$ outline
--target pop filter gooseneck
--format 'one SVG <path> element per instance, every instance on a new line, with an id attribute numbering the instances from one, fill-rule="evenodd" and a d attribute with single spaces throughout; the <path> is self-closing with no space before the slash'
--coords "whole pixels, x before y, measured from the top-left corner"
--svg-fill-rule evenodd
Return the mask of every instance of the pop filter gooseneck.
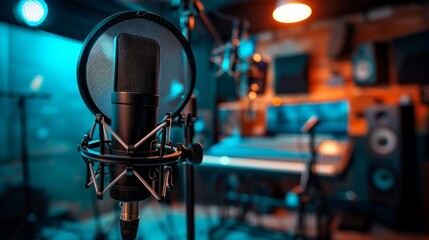
<path id="1" fill-rule="evenodd" d="M 102 200 L 104 192 L 110 189 L 110 196 L 120 202 L 121 208 L 120 226 L 122 239 L 136 239 L 139 221 L 139 202 L 152 196 L 161 201 L 165 200 L 166 193 L 172 186 L 172 163 L 180 161 L 192 165 L 201 163 L 203 152 L 201 144 L 175 145 L 170 141 L 170 131 L 174 120 L 190 99 L 195 83 L 195 62 L 190 46 L 179 30 L 166 20 L 155 14 L 139 11 L 126 11 L 112 16 L 100 23 L 88 36 L 83 46 L 78 65 L 78 85 L 82 98 L 89 109 L 96 117 L 89 135 L 85 135 L 78 149 L 86 165 L 86 188 L 93 184 L 98 198 Z M 105 188 L 104 179 L 105 175 L 110 175 L 110 182 Z M 94 136 L 98 130 L 98 139 Z"/>

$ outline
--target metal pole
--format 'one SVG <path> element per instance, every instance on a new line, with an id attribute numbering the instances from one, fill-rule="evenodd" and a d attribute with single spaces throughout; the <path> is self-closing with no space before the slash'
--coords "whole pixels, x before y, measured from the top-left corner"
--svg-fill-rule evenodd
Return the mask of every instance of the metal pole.
<path id="1" fill-rule="evenodd" d="M 29 168 L 27 139 L 26 113 L 26 98 L 24 95 L 20 95 L 18 100 L 18 104 L 20 112 L 20 116 L 21 138 L 21 145 L 22 161 L 23 183 L 24 188 L 25 208 L 25 216 L 26 222 L 31 212 L 31 198 L 29 182 Z"/>
<path id="2" fill-rule="evenodd" d="M 24 214 L 22 222 L 20 226 L 17 226 L 17 228 L 11 237 L 13 238 L 17 236 L 25 237 L 25 234 L 33 234 L 28 232 L 31 228 L 31 222 L 36 221 L 35 217 L 32 212 L 31 199 L 32 198 L 31 193 L 29 167 L 29 159 L 27 135 L 27 118 L 26 107 L 27 99 L 48 99 L 50 96 L 47 94 L 37 94 L 33 93 L 27 94 L 15 92 L 0 92 L 0 98 L 4 97 L 7 98 L 18 98 L 18 106 L 20 119 L 21 137 L 21 159 L 23 179 L 24 201 Z"/>
<path id="3" fill-rule="evenodd" d="M 185 164 L 185 183 L 186 187 L 185 190 L 186 212 L 187 234 L 187 240 L 195 240 L 195 215 L 194 208 L 195 202 L 194 187 L 194 170 L 193 166 L 189 164 Z M 182 33 L 190 44 L 191 35 L 191 31 L 194 26 L 194 17 L 191 11 L 191 5 L 190 1 L 183 0 L 181 9 L 182 13 L 180 21 L 182 30 Z M 196 109 L 190 109 L 192 113 L 187 113 L 186 117 L 185 128 L 185 145 L 191 144 L 193 141 L 193 119 L 192 112 L 196 112 Z M 186 109 L 192 108 L 193 105 L 188 103 L 188 107 Z M 185 74 L 188 72 L 187 65 L 185 65 Z M 196 100 L 194 95 L 191 101 Z"/>
<path id="4" fill-rule="evenodd" d="M 186 202 L 187 224 L 187 239 L 190 240 L 194 240 L 195 238 L 195 213 L 194 209 L 195 203 L 195 197 L 194 174 L 194 168 L 191 164 L 186 164 L 185 166 L 186 180 Z M 193 127 L 191 125 L 190 127 L 186 127 L 187 129 L 188 135 L 185 140 L 186 145 L 192 143 L 192 138 L 190 135 L 191 130 L 189 128 Z"/>

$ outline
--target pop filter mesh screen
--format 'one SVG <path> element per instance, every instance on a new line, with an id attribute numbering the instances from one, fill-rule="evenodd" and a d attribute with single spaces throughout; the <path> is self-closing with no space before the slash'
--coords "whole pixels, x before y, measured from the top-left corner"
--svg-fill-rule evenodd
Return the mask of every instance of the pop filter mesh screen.
<path id="1" fill-rule="evenodd" d="M 188 58 L 181 43 L 175 35 L 167 28 L 155 22 L 142 18 L 131 18 L 115 23 L 103 32 L 94 43 L 89 53 L 86 65 L 86 86 L 90 96 L 89 96 L 104 116 L 111 119 L 112 104 L 111 103 L 111 94 L 114 88 L 114 62 L 115 50 L 114 41 L 115 37 L 122 33 L 130 34 L 140 36 L 154 40 L 158 42 L 160 51 L 158 96 L 159 94 L 160 98 L 157 120 L 161 122 L 167 112 L 173 113 L 183 104 L 188 93 L 191 83 Z"/>

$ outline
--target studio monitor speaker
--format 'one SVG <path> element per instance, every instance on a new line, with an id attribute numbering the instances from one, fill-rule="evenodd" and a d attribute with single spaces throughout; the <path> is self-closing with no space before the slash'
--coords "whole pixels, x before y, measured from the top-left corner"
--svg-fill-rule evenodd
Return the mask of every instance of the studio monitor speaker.
<path id="1" fill-rule="evenodd" d="M 374 219 L 379 222 L 399 230 L 416 230 L 420 228 L 422 223 L 421 207 L 422 203 L 419 192 L 418 172 L 415 145 L 415 136 L 414 109 L 411 101 L 404 101 L 399 106 L 379 105 L 375 105 L 366 109 L 365 114 L 368 126 L 367 140 L 368 152 L 368 198 L 371 205 Z"/>
<path id="2" fill-rule="evenodd" d="M 359 86 L 363 86 L 378 85 L 387 83 L 389 79 L 388 72 L 388 47 L 387 43 L 383 42 L 370 42 L 358 45 L 353 51 L 352 56 L 352 72 L 353 78 L 355 85 Z"/>

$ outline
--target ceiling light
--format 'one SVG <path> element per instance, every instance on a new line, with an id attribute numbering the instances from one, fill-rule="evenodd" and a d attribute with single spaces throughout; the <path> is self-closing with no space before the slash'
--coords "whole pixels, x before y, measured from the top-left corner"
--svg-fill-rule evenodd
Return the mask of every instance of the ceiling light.
<path id="1" fill-rule="evenodd" d="M 276 8 L 273 13 L 273 17 L 276 21 L 284 23 L 292 23 L 301 21 L 306 19 L 311 15 L 312 11 L 310 7 L 306 4 L 297 0 L 278 0 L 276 6 Z"/>
<path id="2" fill-rule="evenodd" d="M 47 16 L 48 12 L 48 7 L 46 3 L 42 0 L 21 0 L 17 5 L 16 11 L 16 15 L 18 19 L 18 20 L 23 22 L 29 26 L 34 27 L 41 25 L 45 20 Z"/>

